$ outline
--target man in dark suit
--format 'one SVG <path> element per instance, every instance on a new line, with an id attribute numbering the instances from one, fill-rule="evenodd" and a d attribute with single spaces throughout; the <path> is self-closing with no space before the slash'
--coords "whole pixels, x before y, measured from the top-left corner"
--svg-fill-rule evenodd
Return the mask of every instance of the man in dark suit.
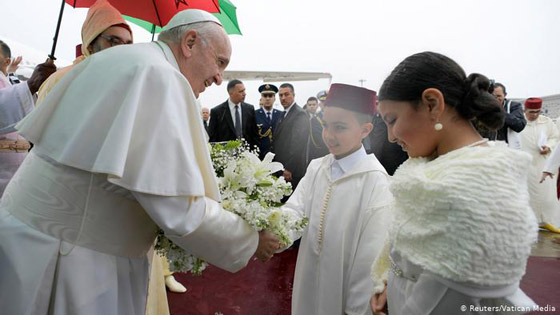
<path id="1" fill-rule="evenodd" d="M 389 175 L 393 175 L 396 170 L 402 163 L 408 159 L 408 154 L 397 144 L 388 141 L 387 127 L 380 114 L 376 113 L 373 119 L 373 128 L 366 139 L 369 139 L 370 147 L 365 151 L 369 154 L 374 154 L 376 157 L 386 170 Z"/>
<path id="2" fill-rule="evenodd" d="M 251 147 L 257 146 L 257 131 L 254 106 L 244 102 L 246 94 L 244 84 L 239 80 L 233 80 L 228 83 L 227 88 L 229 95 L 229 99 L 212 109 L 210 115 L 209 134 L 210 142 L 219 142 L 239 139 L 244 138 Z"/>
<path id="3" fill-rule="evenodd" d="M 283 115 L 280 119 L 273 134 L 273 139 L 272 152 L 275 153 L 275 160 L 283 164 L 284 168 L 283 175 L 286 180 L 291 183 L 294 190 L 305 173 L 306 169 L 306 150 L 308 135 L 308 117 L 304 110 L 295 103 L 295 95 L 293 86 L 289 83 L 285 83 L 280 86 L 279 93 L 280 101 L 285 110 Z"/>
<path id="4" fill-rule="evenodd" d="M 270 151 L 270 147 L 273 140 L 273 133 L 279 119 L 283 114 L 283 112 L 273 108 L 276 93 L 278 92 L 278 88 L 274 85 L 270 84 L 265 84 L 260 86 L 258 90 L 261 94 L 262 107 L 255 112 L 258 135 L 259 148 L 260 152 L 259 156 L 262 160 L 266 154 Z"/>
<path id="5" fill-rule="evenodd" d="M 507 142 L 509 147 L 517 149 L 521 149 L 521 139 L 519 133 L 525 128 L 527 121 L 523 111 L 523 105 L 520 103 L 506 99 L 507 94 L 506 92 L 506 88 L 503 84 L 495 82 L 492 93 L 503 107 L 506 114 L 504 124 L 501 128 L 497 130 L 496 140 L 501 140 Z"/>
<path id="6" fill-rule="evenodd" d="M 322 157 L 328 154 L 329 151 L 322 138 L 323 124 L 322 115 L 318 115 L 318 99 L 315 97 L 309 97 L 307 101 L 305 109 L 308 115 L 308 119 L 309 135 L 307 142 L 306 163 L 308 165 L 314 159 Z"/>

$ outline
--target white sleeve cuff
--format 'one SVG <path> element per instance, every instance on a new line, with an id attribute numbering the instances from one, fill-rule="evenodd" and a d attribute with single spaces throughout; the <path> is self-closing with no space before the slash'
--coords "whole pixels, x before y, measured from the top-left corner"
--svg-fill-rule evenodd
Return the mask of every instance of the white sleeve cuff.
<path id="1" fill-rule="evenodd" d="M 217 202 L 206 197 L 180 196 L 161 196 L 142 193 L 132 191 L 134 195 L 157 225 L 164 231 L 166 236 L 177 245 L 199 258 L 203 259 L 213 265 L 231 272 L 235 272 L 246 266 L 250 259 L 256 251 L 259 240 L 258 233 L 246 222 L 240 217 L 230 212 L 223 210 Z"/>

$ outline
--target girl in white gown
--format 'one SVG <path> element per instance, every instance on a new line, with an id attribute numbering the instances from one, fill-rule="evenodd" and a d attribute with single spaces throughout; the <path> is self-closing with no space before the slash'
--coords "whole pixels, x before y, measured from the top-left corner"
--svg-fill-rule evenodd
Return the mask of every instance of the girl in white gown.
<path id="1" fill-rule="evenodd" d="M 519 288 L 531 247 L 537 236 L 537 223 L 529 204 L 527 177 L 530 156 L 523 152 L 507 148 L 506 144 L 490 142 L 480 137 L 470 121 L 476 119 L 490 129 L 497 129 L 503 124 L 504 114 L 498 103 L 488 91 L 490 84 L 487 78 L 479 74 L 466 75 L 462 68 L 448 57 L 432 52 L 424 52 L 409 57 L 399 64 L 384 82 L 379 93 L 379 110 L 388 128 L 389 141 L 398 143 L 411 157 L 396 170 L 390 189 L 395 199 L 395 219 L 390 229 L 386 247 L 374 263 L 372 274 L 377 294 L 372 297 L 373 312 L 382 313 L 386 301 L 390 315 L 408 314 L 470 314 L 521 313 L 532 310 L 534 303 Z"/>

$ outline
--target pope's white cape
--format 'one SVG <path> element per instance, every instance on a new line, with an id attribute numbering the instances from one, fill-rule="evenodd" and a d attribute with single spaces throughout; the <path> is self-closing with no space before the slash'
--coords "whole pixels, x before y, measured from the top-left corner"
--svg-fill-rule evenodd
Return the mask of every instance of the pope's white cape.
<path id="1" fill-rule="evenodd" d="M 206 196 L 218 201 L 219 197 L 217 185 L 204 136 L 204 132 L 195 98 L 189 83 L 179 71 L 177 63 L 169 47 L 161 42 L 116 47 L 95 54 L 78 65 L 62 79 L 43 103 L 16 127 L 21 134 L 36 145 L 36 150 L 62 164 L 96 173 L 106 173 L 110 182 L 133 191 L 165 196 L 189 195 L 194 196 Z M 165 54 L 165 59 L 153 56 Z"/>

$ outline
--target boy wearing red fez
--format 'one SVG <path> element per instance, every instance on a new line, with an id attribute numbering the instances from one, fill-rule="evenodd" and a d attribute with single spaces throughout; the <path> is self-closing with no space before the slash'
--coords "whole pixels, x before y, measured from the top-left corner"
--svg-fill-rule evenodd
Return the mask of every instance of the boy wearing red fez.
<path id="1" fill-rule="evenodd" d="M 551 153 L 558 144 L 560 134 L 556 125 L 550 118 L 540 114 L 542 107 L 542 99 L 534 97 L 526 99 L 524 106 L 524 110 L 527 121 L 527 125 L 524 130 L 520 133 L 522 150 L 532 155 L 533 158 L 530 166 L 529 181 L 529 190 L 531 207 L 535 213 L 540 227 L 556 233 L 560 233 L 560 205 L 557 198 L 557 187 L 554 181 L 543 181 L 543 175 L 542 173 L 546 166 L 546 161 L 551 157 Z M 555 177 L 558 173 L 558 169 L 554 170 L 550 170 L 550 175 Z"/>
<path id="2" fill-rule="evenodd" d="M 292 314 L 364 314 L 369 312 L 369 299 L 373 291 L 373 284 L 369 278 L 371 264 L 381 249 L 391 217 L 390 210 L 393 199 L 388 187 L 389 176 L 374 155 L 367 155 L 361 141 L 372 131 L 372 119 L 375 112 L 376 92 L 362 88 L 341 84 L 332 84 L 325 101 L 323 139 L 330 152 L 327 156 L 311 161 L 305 175 L 283 209 L 294 214 L 298 217 L 305 216 L 309 218 L 308 227 L 302 232 L 295 274 L 292 302 Z"/>

